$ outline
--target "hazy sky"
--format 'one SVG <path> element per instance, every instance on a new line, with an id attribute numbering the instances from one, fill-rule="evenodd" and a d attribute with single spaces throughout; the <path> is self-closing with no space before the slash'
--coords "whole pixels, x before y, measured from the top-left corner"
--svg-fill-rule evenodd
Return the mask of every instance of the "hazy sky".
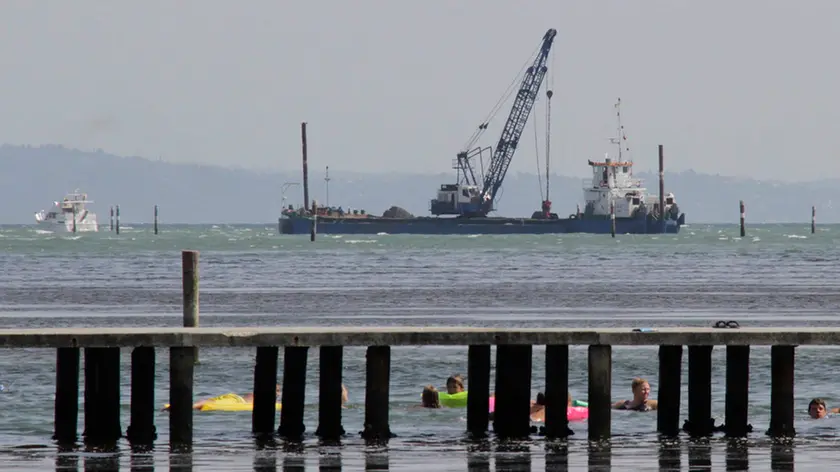
<path id="1" fill-rule="evenodd" d="M 455 155 L 515 77 L 549 27 L 559 30 L 553 49 L 552 162 L 556 173 L 586 176 L 586 160 L 611 149 L 605 139 L 614 133 L 614 101 L 621 96 L 626 130 L 635 161 L 642 170 L 656 168 L 656 144 L 664 144 L 668 169 L 805 181 L 840 174 L 836 137 L 840 116 L 837 105 L 836 23 L 840 15 L 840 1 L 700 1 L 660 0 L 479 2 L 470 0 L 288 1 L 148 0 L 129 2 L 82 0 L 6 0 L 0 3 L 0 141 L 15 144 L 57 143 L 85 149 L 100 148 L 117 154 L 261 169 L 299 169 L 299 122 L 308 120 L 311 167 L 376 171 L 447 172 Z M 543 128 L 545 114 L 540 104 L 526 130 L 510 170 L 535 171 L 533 118 Z M 509 109 L 508 101 L 481 143 L 494 146 Z"/>

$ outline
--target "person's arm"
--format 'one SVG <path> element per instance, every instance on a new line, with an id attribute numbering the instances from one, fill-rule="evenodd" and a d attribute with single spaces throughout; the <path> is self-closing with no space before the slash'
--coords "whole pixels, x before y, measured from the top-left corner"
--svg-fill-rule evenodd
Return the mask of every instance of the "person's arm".
<path id="1" fill-rule="evenodd" d="M 655 400 L 649 400 L 648 399 L 647 404 L 651 410 L 658 410 L 658 401 L 654 399 Z"/>
<path id="2" fill-rule="evenodd" d="M 623 409 L 625 404 L 625 402 L 624 400 L 616 402 L 612 405 L 612 409 Z"/>
<path id="3" fill-rule="evenodd" d="M 830 411 L 830 413 L 840 413 L 840 408 L 831 408 Z"/>

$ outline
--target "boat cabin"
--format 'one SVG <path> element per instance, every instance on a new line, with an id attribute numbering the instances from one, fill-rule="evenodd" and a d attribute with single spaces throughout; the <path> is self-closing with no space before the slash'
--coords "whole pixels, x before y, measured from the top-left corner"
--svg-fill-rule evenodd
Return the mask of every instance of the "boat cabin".
<path id="1" fill-rule="evenodd" d="M 646 190 L 641 185 L 641 180 L 633 178 L 632 171 L 633 163 L 629 161 L 614 161 L 607 155 L 603 161 L 597 162 L 589 159 L 588 163 L 592 169 L 592 181 L 584 181 L 585 214 L 596 216 L 609 216 L 611 211 L 611 204 L 616 218 L 628 218 L 634 216 L 639 209 L 645 206 Z"/>
<path id="2" fill-rule="evenodd" d="M 479 188 L 477 186 L 461 184 L 442 184 L 438 190 L 436 199 L 431 200 L 431 213 L 435 215 L 448 214 L 452 214 L 456 215 L 474 213 L 481 209 L 481 196 Z"/>

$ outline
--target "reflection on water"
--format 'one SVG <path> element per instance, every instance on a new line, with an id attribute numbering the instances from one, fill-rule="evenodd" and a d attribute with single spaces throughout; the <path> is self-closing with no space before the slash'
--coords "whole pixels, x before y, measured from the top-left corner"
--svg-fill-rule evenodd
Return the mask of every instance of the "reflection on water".
<path id="1" fill-rule="evenodd" d="M 655 461 L 639 460 L 649 456 L 650 444 L 631 436 L 598 442 L 583 440 L 530 440 L 497 442 L 493 440 L 465 441 L 465 450 L 450 448 L 438 448 L 429 452 L 430 459 L 400 461 L 405 451 L 400 447 L 351 445 L 323 448 L 319 445 L 280 441 L 263 445 L 252 452 L 252 461 L 240 461 L 245 451 L 233 458 L 229 451 L 222 451 L 219 457 L 204 453 L 155 454 L 151 452 L 55 452 L 55 471 L 77 471 L 82 463 L 85 471 L 108 470 L 154 471 L 167 469 L 173 471 L 209 470 L 252 470 L 256 472 L 297 471 L 309 470 L 332 471 L 351 470 L 384 471 L 392 468 L 391 462 L 396 459 L 396 470 L 467 470 L 471 472 L 543 470 L 547 471 L 588 470 L 594 471 L 627 470 L 653 470 Z M 682 455 L 687 455 L 688 470 L 696 471 L 713 470 L 741 471 L 754 470 L 794 471 L 794 441 L 764 438 L 746 439 L 727 438 L 722 435 L 710 438 L 658 438 L 658 471 L 682 471 Z M 822 460 L 800 465 L 799 470 L 821 470 Z M 423 455 L 423 451 L 411 450 L 415 454 Z M 636 450 L 639 457 L 633 457 L 632 450 Z"/>

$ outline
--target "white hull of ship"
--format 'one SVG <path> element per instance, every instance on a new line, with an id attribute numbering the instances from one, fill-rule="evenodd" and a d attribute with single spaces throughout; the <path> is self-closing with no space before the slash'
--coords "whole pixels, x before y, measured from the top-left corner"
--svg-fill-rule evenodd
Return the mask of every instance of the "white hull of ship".
<path id="1" fill-rule="evenodd" d="M 46 218 L 43 212 L 35 213 L 35 218 L 39 228 L 58 233 L 74 233 L 74 228 L 73 218 L 65 219 L 58 219 Z M 92 212 L 88 212 L 84 215 L 79 215 L 76 219 L 75 230 L 77 233 L 82 232 L 98 232 L 98 226 L 96 214 Z"/>

